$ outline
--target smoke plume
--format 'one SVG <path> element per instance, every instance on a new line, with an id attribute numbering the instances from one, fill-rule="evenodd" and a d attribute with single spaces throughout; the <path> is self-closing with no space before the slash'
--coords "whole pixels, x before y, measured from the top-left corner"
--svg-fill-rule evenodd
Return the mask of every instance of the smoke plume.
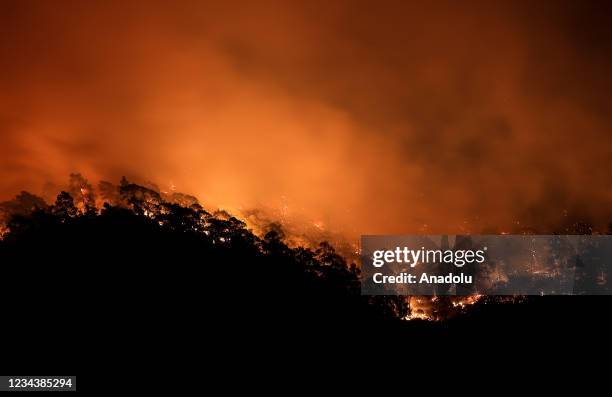
<path id="1" fill-rule="evenodd" d="M 440 232 L 450 233 L 500 231 L 522 224 L 549 230 L 574 218 L 602 224 L 612 220 L 610 127 L 612 123 L 612 8 L 601 2 L 432 2 L 425 4 L 364 1 L 255 2 L 149 1 L 8 1 L 0 4 L 0 199 L 7 200 L 25 189 L 37 194 L 57 194 L 70 173 L 79 172 L 91 181 L 129 178 L 155 181 L 163 191 L 179 190 L 197 196 L 204 205 L 244 211 L 254 207 L 268 207 L 308 218 L 323 228 L 341 229 L 350 234 Z"/>

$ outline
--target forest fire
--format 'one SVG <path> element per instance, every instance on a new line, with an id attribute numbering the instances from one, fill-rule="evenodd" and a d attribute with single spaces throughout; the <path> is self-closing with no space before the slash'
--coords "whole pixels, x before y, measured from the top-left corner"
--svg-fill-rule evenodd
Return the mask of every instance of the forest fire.
<path id="1" fill-rule="evenodd" d="M 466 296 L 415 296 L 407 297 L 411 312 L 402 319 L 409 321 L 417 320 L 430 321 L 445 321 L 468 313 L 475 305 L 494 305 L 519 304 L 525 301 L 525 297 L 520 295 L 514 296 L 486 296 L 477 294 Z"/>
<path id="2" fill-rule="evenodd" d="M 455 307 L 459 307 L 464 308 L 469 305 L 472 305 L 479 301 L 482 297 L 482 295 L 477 294 L 475 295 L 470 296 L 463 298 L 461 298 L 452 302 L 453 306 Z"/>
<path id="3" fill-rule="evenodd" d="M 604 357 L 612 288 L 612 1 L 588 0 L 499 1 L 225 0 L 2 0 L 0 4 L 0 295 L 5 314 L 3 356 L 9 373 L 28 373 L 27 366 L 41 367 L 29 373 L 76 373 L 60 365 L 64 359 L 80 370 L 112 363 L 114 372 L 171 373 L 192 366 L 194 359 L 233 364 L 229 378 L 246 379 L 233 368 L 262 360 L 281 363 L 290 372 L 316 378 L 289 361 L 291 357 L 322 375 L 329 358 L 350 358 L 352 365 L 332 364 L 332 374 L 359 363 L 388 365 L 387 355 L 430 369 L 421 359 L 463 367 L 467 357 L 487 360 L 551 355 L 545 350 L 587 352 Z M 168 390 L 200 382 L 171 382 L 178 377 L 106 377 L 95 384 L 120 390 L 114 378 L 123 378 L 130 388 L 168 383 Z M 390 382 L 411 382 L 410 375 L 392 375 Z"/>
<path id="4" fill-rule="evenodd" d="M 469 296 L 459 297 L 449 296 L 451 297 L 426 296 L 408 297 L 410 308 L 410 314 L 403 318 L 406 320 L 416 320 L 439 321 L 444 320 L 462 314 L 464 310 L 470 306 L 475 304 L 480 301 L 483 296 L 478 294 Z"/>
<path id="5" fill-rule="evenodd" d="M 101 213 L 109 205 L 131 208 L 138 214 L 153 221 L 161 227 L 168 227 L 170 221 L 177 216 L 172 213 L 180 208 L 195 210 L 197 215 L 188 222 L 182 221 L 182 225 L 212 238 L 214 243 L 229 244 L 232 239 L 230 228 L 241 223 L 255 232 L 259 238 L 265 238 L 268 232 L 273 231 L 291 247 L 298 249 L 307 249 L 317 251 L 321 241 L 329 241 L 344 258 L 347 267 L 351 263 L 359 264 L 359 248 L 340 234 L 326 231 L 315 222 L 312 228 L 301 228 L 300 223 L 286 215 L 282 220 L 273 219 L 274 213 L 270 212 L 266 215 L 261 211 L 246 212 L 247 216 L 244 223 L 225 211 L 206 212 L 195 197 L 174 192 L 170 194 L 155 190 L 155 184 L 147 187 L 134 184 L 123 179 L 118 187 L 105 181 L 98 183 L 98 189 L 94 189 L 88 180 L 79 174 L 72 174 L 66 189 L 75 193 L 73 198 L 65 192 L 58 195 L 54 205 L 47 205 L 43 199 L 25 192 L 8 202 L 0 203 L 0 209 L 3 214 L 2 235 L 10 232 L 9 224 L 12 216 L 29 216 L 39 211 L 68 215 L 72 217 L 87 216 Z M 420 320 L 435 321 L 444 320 L 460 314 L 470 306 L 481 300 L 481 295 L 463 297 L 405 297 L 410 312 L 402 318 L 406 320 Z M 313 223 L 305 221 L 306 226 Z"/>
<path id="6" fill-rule="evenodd" d="M 322 241 L 334 252 L 341 254 L 334 261 L 340 260 L 347 268 L 360 268 L 360 248 L 340 233 L 327 230 L 317 221 L 313 222 L 292 216 L 287 206 L 283 209 L 281 218 L 274 210 L 259 210 L 239 211 L 238 219 L 225 210 L 205 211 L 196 197 L 176 192 L 162 192 L 155 184 L 139 185 L 129 182 L 124 177 L 118 186 L 102 180 L 95 190 L 89 181 L 79 174 L 71 174 L 65 189 L 73 193 L 74 197 L 65 191 L 58 195 L 54 205 L 49 205 L 41 197 L 22 191 L 14 200 L 0 203 L 2 218 L 0 225 L 0 239 L 11 232 L 10 223 L 13 216 L 27 217 L 40 211 L 67 215 L 71 217 L 100 215 L 109 205 L 132 209 L 137 214 L 153 221 L 161 227 L 169 227 L 176 218 L 175 211 L 196 211 L 181 221 L 181 226 L 213 238 L 212 243 L 226 245 L 232 242 L 232 227 L 244 228 L 262 240 L 271 232 L 292 249 L 319 252 Z M 407 313 L 399 316 L 405 320 L 443 321 L 464 314 L 477 304 L 515 303 L 522 297 L 505 297 L 485 296 L 477 293 L 466 296 L 410 296 L 403 298 L 407 306 Z M 535 260 L 527 266 L 533 275 L 549 278 L 558 273 L 558 269 L 545 267 L 543 263 Z M 498 268 L 494 268 L 486 273 L 495 282 L 508 281 L 507 275 L 500 273 Z M 593 230 L 579 223 L 575 228 Z M 598 275 L 598 280 L 605 280 L 605 276 Z"/>
<path id="7" fill-rule="evenodd" d="M 14 2 L 0 17 L 5 39 L 0 45 L 3 69 L 0 78 L 0 200 L 7 200 L 22 188 L 44 196 L 62 185 L 64 176 L 78 168 L 95 180 L 118 180 L 123 174 L 135 180 L 154 180 L 194 193 L 216 207 L 281 208 L 285 202 L 312 221 L 312 227 L 338 230 L 354 239 L 361 233 L 417 233 L 426 225 L 428 233 L 454 233 L 507 230 L 518 221 L 550 231 L 575 218 L 605 224 L 611 219 L 609 184 L 609 100 L 603 96 L 611 87 L 606 46 L 608 39 L 587 37 L 596 30 L 578 28 L 585 20 L 578 11 L 567 14 L 577 21 L 569 23 L 549 4 L 531 12 L 523 12 L 524 3 L 491 4 L 483 9 L 474 3 L 459 10 L 446 4 L 411 5 L 400 2 L 373 15 L 368 6 L 343 3 L 333 6 L 320 0 L 311 5 L 274 1 L 270 8 L 254 4 L 208 6 L 203 2 L 173 3 L 155 1 L 128 9 L 114 2 L 95 2 L 87 7 L 58 6 L 40 2 Z M 595 52 L 575 56 L 579 42 Z M 573 40 L 560 39 L 573 36 L 572 26 L 582 33 Z M 565 90 L 559 100 L 557 86 Z"/>

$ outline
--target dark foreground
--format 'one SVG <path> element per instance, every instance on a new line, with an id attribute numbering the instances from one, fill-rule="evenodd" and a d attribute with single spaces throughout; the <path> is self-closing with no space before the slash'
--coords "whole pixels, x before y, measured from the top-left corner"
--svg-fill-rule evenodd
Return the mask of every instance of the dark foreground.
<path id="1" fill-rule="evenodd" d="M 531 346 L 536 349 L 575 349 L 609 344 L 610 297 L 536 297 L 512 304 L 497 304 L 486 298 L 461 315 L 445 321 L 399 321 L 408 309 L 401 299 L 361 297 L 357 270 L 325 243 L 317 249 L 291 249 L 283 243 L 282 232 L 272 230 L 262 240 L 251 233 L 236 218 L 212 216 L 196 205 L 191 208 L 160 202 L 153 208 L 144 201 L 131 201 L 129 206 L 107 205 L 100 211 L 74 212 L 69 201 L 13 218 L 10 232 L 0 243 L 2 325 L 3 333 L 3 364 L 13 372 L 62 372 L 87 371 L 108 362 L 114 370 L 144 369 L 180 371 L 188 362 L 279 354 L 296 359 L 316 354 L 323 361 L 325 356 L 352 354 L 359 357 L 428 349 L 443 342 L 456 347 L 452 354 L 474 354 L 477 346 L 484 347 L 487 355 L 512 353 L 516 346 Z"/>

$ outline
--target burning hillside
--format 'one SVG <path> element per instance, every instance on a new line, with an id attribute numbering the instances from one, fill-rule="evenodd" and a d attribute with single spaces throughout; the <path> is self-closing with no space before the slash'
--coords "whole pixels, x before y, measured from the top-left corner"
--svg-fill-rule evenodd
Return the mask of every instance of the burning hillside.
<path id="1" fill-rule="evenodd" d="M 517 301 L 509 298 L 494 298 L 477 295 L 465 297 L 359 297 L 358 279 L 359 273 L 358 248 L 340 235 L 325 231 L 320 227 L 302 228 L 286 216 L 274 220 L 268 211 L 244 211 L 244 221 L 223 210 L 205 210 L 196 197 L 173 191 L 162 191 L 154 183 L 134 184 L 123 178 L 118 185 L 103 181 L 96 188 L 80 174 L 71 174 L 65 191 L 60 192 L 53 203 L 49 204 L 42 198 L 27 192 L 22 192 L 12 200 L 0 204 L 4 239 L 9 242 L 49 222 L 60 226 L 105 217 L 120 210 L 135 216 L 161 230 L 168 230 L 203 239 L 210 245 L 235 250 L 253 250 L 262 253 L 273 247 L 291 255 L 292 260 L 302 264 L 303 271 L 317 277 L 329 277 L 328 272 L 340 272 L 345 280 L 335 287 L 343 290 L 348 288 L 357 300 L 364 300 L 374 307 L 383 307 L 382 311 L 395 318 L 410 320 L 446 320 L 465 313 L 471 306 L 480 303 L 496 303 Z M 230 257 L 219 257 L 220 266 L 233 267 Z"/>
<path id="2" fill-rule="evenodd" d="M 76 373 L 56 366 L 64 357 L 80 371 L 92 362 L 155 374 L 203 360 L 227 372 L 252 360 L 279 362 L 293 372 L 311 375 L 269 355 L 274 347 L 319 372 L 331 355 L 342 358 L 341 345 L 360 358 L 332 370 L 383 361 L 384 352 L 417 364 L 425 356 L 464 367 L 466 357 L 503 358 L 519 335 L 538 344 L 528 353 L 542 353 L 542 348 L 586 350 L 583 341 L 597 341 L 596 352 L 609 340 L 608 317 L 612 293 L 612 239 L 612 225 L 612 1 L 588 0 L 501 1 L 233 0 L 1 0 L 0 13 L 0 305 L 5 313 L 3 361 L 11 365 L 7 373 Z M 432 349 L 456 334 L 487 341 L 487 353 L 478 357 L 467 338 L 459 338 L 441 355 Z M 384 258 L 398 247 L 441 255 L 430 260 Z M 180 376 L 150 377 L 142 382 L 155 387 L 165 380 L 173 391 Z M 48 364 L 35 371 L 19 371 L 18 362 Z M 375 236 L 400 242 L 377 247 Z M 484 262 L 469 262 L 482 247 Z M 607 241 L 590 249 L 582 241 Z"/>

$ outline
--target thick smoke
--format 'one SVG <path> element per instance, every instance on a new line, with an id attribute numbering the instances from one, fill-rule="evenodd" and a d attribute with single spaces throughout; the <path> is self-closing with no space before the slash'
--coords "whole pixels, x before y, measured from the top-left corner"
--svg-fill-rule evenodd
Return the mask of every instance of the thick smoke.
<path id="1" fill-rule="evenodd" d="M 41 195 L 57 193 L 69 174 L 79 172 L 91 181 L 119 180 L 120 176 L 157 182 L 162 190 L 178 189 L 198 196 L 204 205 L 236 210 L 268 207 L 312 219 L 321 227 L 341 229 L 352 235 L 364 233 L 502 231 L 520 224 L 547 230 L 577 218 L 600 224 L 612 220 L 611 167 L 612 13 L 608 4 L 553 1 L 531 5 L 521 2 L 438 2 L 426 5 L 407 5 L 402 2 L 257 2 L 205 4 L 201 1 L 157 2 L 4 1 L 0 7 L 0 199 L 8 199 L 25 189 Z"/>

